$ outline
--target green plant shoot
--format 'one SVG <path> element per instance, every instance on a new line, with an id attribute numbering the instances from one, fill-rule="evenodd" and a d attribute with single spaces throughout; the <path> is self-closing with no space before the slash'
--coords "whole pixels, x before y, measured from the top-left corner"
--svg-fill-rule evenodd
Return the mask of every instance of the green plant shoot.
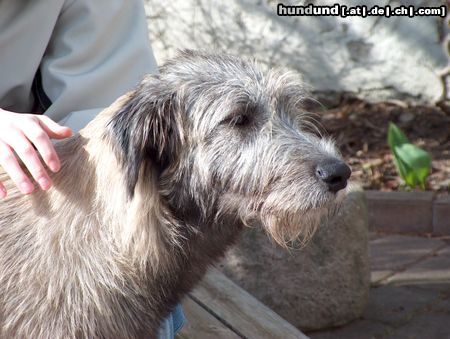
<path id="1" fill-rule="evenodd" d="M 406 136 L 394 123 L 390 122 L 388 133 L 388 143 L 394 158 L 395 165 L 401 177 L 409 187 L 414 188 L 419 185 L 423 189 L 425 189 L 425 184 L 430 172 L 431 164 L 431 157 L 427 152 L 411 143 Z"/>

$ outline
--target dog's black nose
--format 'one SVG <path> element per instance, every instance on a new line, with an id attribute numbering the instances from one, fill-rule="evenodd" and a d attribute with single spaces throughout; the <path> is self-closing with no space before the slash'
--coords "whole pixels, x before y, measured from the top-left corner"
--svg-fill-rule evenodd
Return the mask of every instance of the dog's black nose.
<path id="1" fill-rule="evenodd" d="M 351 175 L 351 171 L 350 167 L 343 162 L 338 160 L 328 160 L 317 165 L 316 169 L 316 173 L 317 177 L 327 184 L 329 190 L 335 193 L 342 189 L 346 187 L 347 181 Z"/>

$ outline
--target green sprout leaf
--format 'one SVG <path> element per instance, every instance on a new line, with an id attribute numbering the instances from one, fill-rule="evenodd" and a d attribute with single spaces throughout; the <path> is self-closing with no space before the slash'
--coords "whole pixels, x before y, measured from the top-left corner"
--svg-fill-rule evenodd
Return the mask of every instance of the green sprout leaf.
<path id="1" fill-rule="evenodd" d="M 388 133 L 388 143 L 393 154 L 396 167 L 401 177 L 409 187 L 413 188 L 419 185 L 423 189 L 425 189 L 425 184 L 430 172 L 431 164 L 431 157 L 426 151 L 410 143 L 410 142 L 406 136 L 394 123 L 390 123 Z"/>

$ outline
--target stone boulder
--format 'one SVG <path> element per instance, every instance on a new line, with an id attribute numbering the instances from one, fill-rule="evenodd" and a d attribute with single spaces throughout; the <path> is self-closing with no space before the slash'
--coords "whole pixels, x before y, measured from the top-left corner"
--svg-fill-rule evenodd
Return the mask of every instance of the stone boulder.
<path id="1" fill-rule="evenodd" d="M 326 224 L 323 224 L 308 245 L 301 249 L 289 251 L 273 243 L 260 229 L 249 229 L 245 231 L 240 242 L 231 249 L 219 267 L 230 278 L 295 326 L 305 331 L 322 329 L 344 324 L 361 316 L 368 299 L 370 283 L 370 272 L 368 254 L 368 235 L 367 212 L 364 192 L 358 187 L 354 186 L 349 189 L 349 193 L 339 213 Z"/>

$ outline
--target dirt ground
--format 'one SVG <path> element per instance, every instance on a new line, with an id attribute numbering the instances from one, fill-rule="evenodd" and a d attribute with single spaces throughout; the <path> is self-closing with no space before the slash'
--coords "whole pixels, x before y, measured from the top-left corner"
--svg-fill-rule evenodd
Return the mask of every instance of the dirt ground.
<path id="1" fill-rule="evenodd" d="M 429 152 L 432 157 L 432 168 L 427 185 L 427 190 L 435 191 L 440 195 L 450 194 L 450 105 L 442 104 L 431 106 L 409 105 L 400 101 L 395 101 L 376 103 L 369 103 L 350 96 L 342 95 L 340 100 L 328 109 L 316 104 L 309 103 L 308 110 L 313 112 L 315 117 L 331 137 L 335 139 L 344 157 L 352 168 L 352 178 L 361 182 L 364 188 L 386 191 L 399 190 L 409 190 L 403 184 L 397 173 L 387 142 L 387 129 L 390 121 L 396 123 L 405 133 L 411 142 Z"/>

